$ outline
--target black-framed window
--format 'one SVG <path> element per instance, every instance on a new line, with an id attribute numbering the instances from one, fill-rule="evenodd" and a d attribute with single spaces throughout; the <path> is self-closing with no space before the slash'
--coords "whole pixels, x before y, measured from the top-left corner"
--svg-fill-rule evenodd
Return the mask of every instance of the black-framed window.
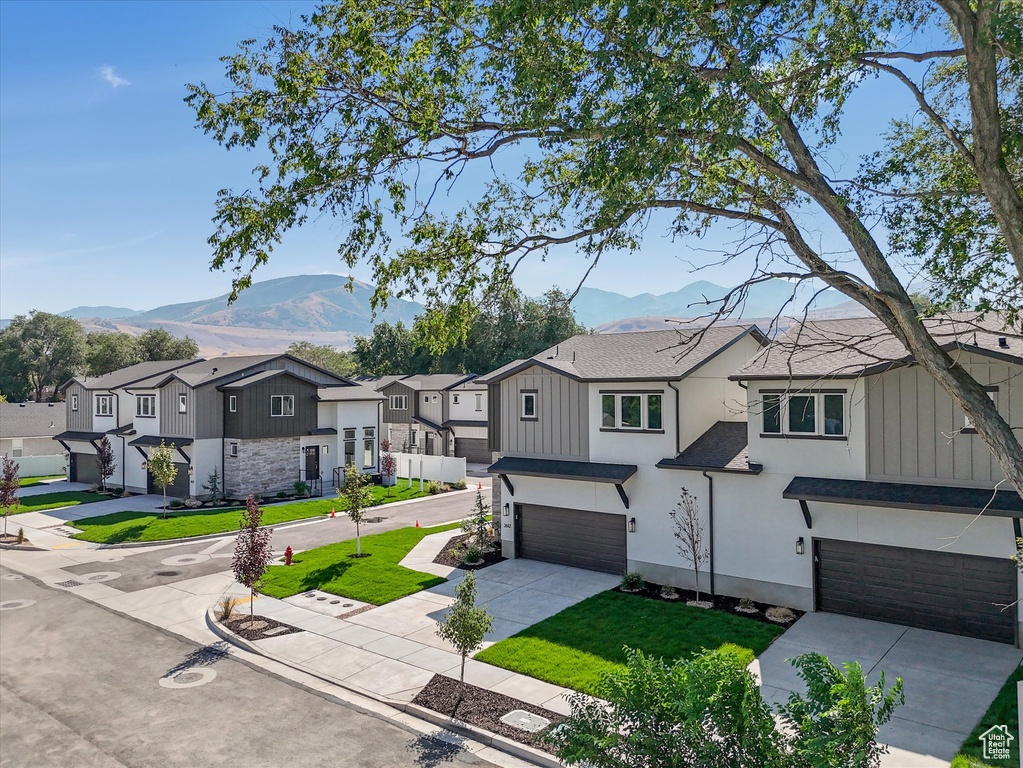
<path id="1" fill-rule="evenodd" d="M 375 455 L 376 433 L 375 427 L 363 427 L 363 468 L 375 467 Z"/>
<path id="2" fill-rule="evenodd" d="M 178 412 L 182 414 L 187 413 L 187 394 L 181 392 L 178 396 Z"/>
<path id="3" fill-rule="evenodd" d="M 113 416 L 113 395 L 106 394 L 108 395 L 95 395 L 95 416 Z"/>
<path id="4" fill-rule="evenodd" d="M 270 413 L 271 417 L 287 417 L 294 416 L 295 412 L 295 400 L 294 395 L 271 395 L 271 408 Z"/>
<path id="5" fill-rule="evenodd" d="M 627 392 L 621 393 L 607 392 L 601 394 L 601 429 L 606 430 L 637 431 L 663 431 L 663 394 L 658 392 Z"/>
<path id="6" fill-rule="evenodd" d="M 998 387 L 985 387 L 986 393 L 997 410 L 998 404 Z M 964 415 L 964 431 L 972 433 L 976 431 L 968 415 Z"/>
<path id="7" fill-rule="evenodd" d="M 156 416 L 156 396 L 153 394 L 136 395 L 136 417 L 148 418 L 152 418 Z"/>
<path id="8" fill-rule="evenodd" d="M 347 428 L 343 430 L 344 448 L 344 466 L 355 465 L 356 431 L 354 428 Z"/>
<path id="9" fill-rule="evenodd" d="M 482 393 L 475 393 L 475 411 L 480 412 L 483 410 L 482 405 L 482 400 L 483 396 Z"/>
<path id="10" fill-rule="evenodd" d="M 408 406 L 407 402 L 408 400 L 407 395 L 391 395 L 389 398 L 389 408 L 392 410 L 407 410 Z"/>
<path id="11" fill-rule="evenodd" d="M 798 437 L 847 437 L 848 418 L 847 407 L 848 398 L 846 391 L 802 391 L 762 393 L 762 435 L 788 435 Z"/>
<path id="12" fill-rule="evenodd" d="M 538 394 L 536 390 L 525 390 L 520 392 L 520 418 L 523 420 L 538 420 Z"/>

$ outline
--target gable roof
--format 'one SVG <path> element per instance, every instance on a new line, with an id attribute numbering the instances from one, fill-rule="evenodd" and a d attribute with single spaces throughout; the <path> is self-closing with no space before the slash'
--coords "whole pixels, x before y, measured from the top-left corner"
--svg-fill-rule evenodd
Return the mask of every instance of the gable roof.
<path id="1" fill-rule="evenodd" d="M 198 387 L 216 383 L 277 360 L 286 359 L 323 373 L 336 380 L 340 386 L 355 385 L 350 380 L 286 353 L 275 354 L 226 356 L 199 360 L 192 365 L 133 383 L 135 388 L 141 389 L 161 387 L 173 378 L 181 381 L 190 387 Z M 303 378 L 300 373 L 290 372 L 294 377 Z M 273 370 L 282 373 L 288 372 L 282 368 Z"/>
<path id="2" fill-rule="evenodd" d="M 0 438 L 52 437 L 66 430 L 66 410 L 63 403 L 36 403 L 0 403 Z"/>
<path id="3" fill-rule="evenodd" d="M 701 328 L 674 328 L 665 330 L 577 335 L 528 359 L 514 361 L 481 378 L 480 382 L 493 383 L 532 366 L 537 365 L 578 380 L 588 381 L 673 380 L 685 377 L 748 334 L 764 345 L 768 341 L 754 324 Z"/>
<path id="4" fill-rule="evenodd" d="M 74 382 L 78 383 L 89 390 L 107 390 L 119 388 L 176 370 L 184 369 L 193 365 L 203 362 L 202 357 L 192 359 L 164 361 L 150 361 L 136 364 L 99 376 L 76 376 L 61 386 L 61 391 Z"/>
<path id="5" fill-rule="evenodd" d="M 318 383 L 312 380 L 285 369 L 269 369 L 246 375 L 240 378 L 219 386 L 218 389 L 225 390 L 229 390 L 244 389 L 266 380 L 284 376 L 290 377 L 314 386 L 319 387 Z"/>
<path id="6" fill-rule="evenodd" d="M 731 379 L 807 379 L 856 377 L 914 363 L 905 346 L 886 329 L 880 320 L 874 317 L 865 317 L 805 322 L 788 330 L 734 375 Z M 995 318 L 982 318 L 978 313 L 961 313 L 925 319 L 923 324 L 945 351 L 960 350 L 1023 364 L 1023 337 L 1009 335 Z"/>

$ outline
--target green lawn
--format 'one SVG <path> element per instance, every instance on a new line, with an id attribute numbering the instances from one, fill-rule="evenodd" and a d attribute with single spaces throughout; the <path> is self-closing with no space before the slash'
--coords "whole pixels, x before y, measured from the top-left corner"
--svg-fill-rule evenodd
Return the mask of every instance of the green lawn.
<path id="1" fill-rule="evenodd" d="M 952 763 L 952 768 L 1019 768 L 1019 743 L 1016 683 L 1023 679 L 1023 667 L 1018 667 L 1006 682 L 980 722 L 963 744 L 959 753 Z M 1009 760 L 985 760 L 982 756 L 982 744 L 979 739 L 979 735 L 995 725 L 1007 725 L 1015 738 L 1010 744 L 1011 755 Z"/>
<path id="2" fill-rule="evenodd" d="M 83 491 L 66 491 L 60 492 L 39 494 L 23 497 L 20 505 L 11 508 L 10 514 L 17 514 L 80 505 L 109 499 L 109 497 L 94 493 Z"/>
<path id="3" fill-rule="evenodd" d="M 350 557 L 356 553 L 356 540 L 345 541 L 302 552 L 295 556 L 291 566 L 275 566 L 268 569 L 261 592 L 273 597 L 284 598 L 312 589 L 317 589 L 360 601 L 381 605 L 444 582 L 446 579 L 402 567 L 397 565 L 422 538 L 430 534 L 458 528 L 458 523 L 428 528 L 405 528 L 362 537 L 362 552 L 370 555 L 362 558 Z"/>
<path id="4" fill-rule="evenodd" d="M 477 659 L 555 684 L 592 694 L 597 694 L 597 685 L 603 673 L 624 669 L 624 645 L 670 660 L 689 656 L 704 649 L 737 648 L 750 659 L 764 651 L 784 630 L 780 627 L 721 612 L 610 591 L 587 599 L 496 644 L 476 655 Z"/>
<path id="5" fill-rule="evenodd" d="M 20 478 L 20 487 L 25 487 L 23 488 L 38 486 L 43 484 L 43 481 L 59 479 L 64 479 L 66 475 L 61 474 L 57 475 L 38 476 L 30 477 L 24 477 Z"/>
<path id="6" fill-rule="evenodd" d="M 237 531 L 240 507 L 170 510 L 164 519 L 161 512 L 147 512 L 127 511 L 75 521 L 75 527 L 83 530 L 73 538 L 105 544 L 142 541 L 155 541 Z M 263 524 L 272 525 L 328 514 L 339 504 L 336 498 L 322 498 L 313 500 L 264 506 Z M 386 488 L 374 485 L 372 506 L 429 495 L 415 487 L 411 490 L 391 487 L 391 497 L 386 497 Z"/>

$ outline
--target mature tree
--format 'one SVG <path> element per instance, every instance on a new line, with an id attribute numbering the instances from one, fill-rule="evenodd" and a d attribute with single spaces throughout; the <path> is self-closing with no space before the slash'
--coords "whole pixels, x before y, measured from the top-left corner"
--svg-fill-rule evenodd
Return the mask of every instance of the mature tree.
<path id="1" fill-rule="evenodd" d="M 86 335 L 86 373 L 91 376 L 103 375 L 140 362 L 135 336 L 122 332 L 110 331 L 108 332 L 91 332 Z"/>
<path id="2" fill-rule="evenodd" d="M 115 456 L 109 437 L 104 435 L 97 448 L 96 461 L 98 472 L 100 476 L 102 489 L 106 492 L 106 483 L 109 477 L 113 475 L 116 467 Z"/>
<path id="3" fill-rule="evenodd" d="M 709 560 L 709 551 L 705 543 L 705 527 L 696 498 L 683 486 L 678 503 L 669 513 L 672 524 L 672 532 L 680 556 L 689 563 L 693 570 L 695 579 L 696 603 L 700 603 L 700 588 L 699 575 L 700 567 Z"/>
<path id="4" fill-rule="evenodd" d="M 365 519 L 366 510 L 372 499 L 369 483 L 370 479 L 368 475 L 361 474 L 354 464 L 347 464 L 344 469 L 344 484 L 342 488 L 337 489 L 338 497 L 342 509 L 356 525 L 357 531 L 357 557 L 362 557 L 361 548 L 361 522 Z"/>
<path id="5" fill-rule="evenodd" d="M 11 509 L 20 503 L 18 494 L 20 488 L 19 465 L 5 453 L 2 459 L 2 471 L 0 471 L 0 506 L 3 510 L 4 524 L 3 536 L 7 537 L 7 520 Z"/>
<path id="6" fill-rule="evenodd" d="M 459 692 L 464 684 L 464 670 L 467 657 L 482 648 L 485 635 L 492 630 L 493 618 L 485 607 L 476 606 L 477 590 L 475 572 L 469 570 L 455 589 L 455 598 L 443 620 L 438 624 L 437 635 L 451 644 L 461 658 Z"/>
<path id="7" fill-rule="evenodd" d="M 85 362 L 85 336 L 77 320 L 43 312 L 33 311 L 28 316 L 16 315 L 9 325 L 0 332 L 0 388 L 16 400 L 23 400 L 30 396 L 40 402 L 48 393 L 50 399 L 56 399 L 56 388 L 81 370 Z"/>
<path id="8" fill-rule="evenodd" d="M 161 444 L 150 452 L 147 464 L 148 470 L 157 486 L 161 488 L 163 495 L 163 511 L 162 518 L 167 516 L 167 496 L 166 489 L 174 483 L 177 473 L 177 468 L 173 460 L 174 442 L 167 446 L 161 439 Z"/>
<path id="9" fill-rule="evenodd" d="M 293 342 L 286 350 L 288 354 L 341 376 L 347 377 L 355 375 L 357 371 L 351 353 L 339 350 L 331 345 L 317 345 L 304 341 L 302 342 Z"/>
<path id="10" fill-rule="evenodd" d="M 153 361 L 182 360 L 198 357 L 198 344 L 188 336 L 180 339 L 175 337 L 163 328 L 154 328 L 144 332 L 135 339 L 136 352 L 140 362 Z"/>
<path id="11" fill-rule="evenodd" d="M 262 511 L 253 497 L 249 496 L 241 516 L 234 554 L 232 561 L 232 567 L 236 580 L 250 589 L 250 623 L 253 619 L 255 592 L 260 587 L 267 567 L 273 558 L 271 540 L 273 532 L 272 528 L 261 527 Z"/>
<path id="12" fill-rule="evenodd" d="M 673 237 L 700 235 L 717 222 L 733 226 L 738 243 L 725 257 L 747 256 L 756 266 L 750 280 L 717 307 L 726 314 L 741 303 L 750 285 L 776 276 L 838 289 L 877 317 L 966 414 L 1018 492 L 1023 493 L 1023 449 L 980 384 L 928 334 L 899 274 L 928 268 L 947 299 L 974 301 L 1018 322 L 1023 271 L 1022 114 L 1023 5 L 992 0 L 952 0 L 755 3 L 575 2 L 532 0 L 510 4 L 445 0 L 348 0 L 323 6 L 293 29 L 278 27 L 265 45 L 247 40 L 226 62 L 228 89 L 192 86 L 189 98 L 202 128 L 227 147 L 267 145 L 272 160 L 256 168 L 260 186 L 218 197 L 213 266 L 236 266 L 235 292 L 244 288 L 286 232 L 314 215 L 333 215 L 347 226 L 338 250 L 350 265 L 367 258 L 375 271 L 377 301 L 393 295 L 425 294 L 436 344 L 464 336 L 479 298 L 507 284 L 521 260 L 572 244 L 595 264 L 606 250 L 639 248 L 650 221 L 666 221 Z M 843 141 L 843 112 L 852 93 L 878 78 L 890 79 L 906 100 L 873 100 L 871 118 L 890 122 L 875 153 L 845 174 L 832 171 L 837 157 L 857 153 Z M 437 203 L 470 165 L 480 168 L 460 210 L 439 212 Z"/>
<path id="13" fill-rule="evenodd" d="M 418 349 L 414 332 L 399 321 L 392 325 L 388 322 L 378 323 L 371 337 L 357 337 L 352 356 L 360 373 L 368 375 L 390 375 L 420 373 L 427 373 L 429 369 L 429 355 Z"/>

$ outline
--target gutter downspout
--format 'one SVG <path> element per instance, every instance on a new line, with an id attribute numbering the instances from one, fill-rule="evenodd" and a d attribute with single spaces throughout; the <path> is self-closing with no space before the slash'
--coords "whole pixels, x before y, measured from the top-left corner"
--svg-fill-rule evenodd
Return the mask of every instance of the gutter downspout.
<path id="1" fill-rule="evenodd" d="M 120 435 L 122 442 L 122 461 L 120 462 L 121 466 L 121 482 L 120 486 L 123 490 L 125 487 L 125 461 L 126 445 L 124 435 Z M 121 428 L 119 417 L 120 406 L 119 395 L 112 390 L 106 390 L 112 395 L 115 402 L 115 422 L 119 431 Z"/>
<path id="2" fill-rule="evenodd" d="M 681 416 L 680 409 L 680 391 L 674 386 L 673 382 L 669 380 L 667 383 L 669 387 L 675 391 L 676 416 L 674 428 L 675 434 L 676 456 L 681 453 L 680 436 L 680 420 Z"/>
<path id="3" fill-rule="evenodd" d="M 702 473 L 708 481 L 708 552 L 709 556 L 708 563 L 709 567 L 710 595 L 715 596 L 714 543 L 714 508 L 713 485 L 713 478 L 706 469 Z"/>

